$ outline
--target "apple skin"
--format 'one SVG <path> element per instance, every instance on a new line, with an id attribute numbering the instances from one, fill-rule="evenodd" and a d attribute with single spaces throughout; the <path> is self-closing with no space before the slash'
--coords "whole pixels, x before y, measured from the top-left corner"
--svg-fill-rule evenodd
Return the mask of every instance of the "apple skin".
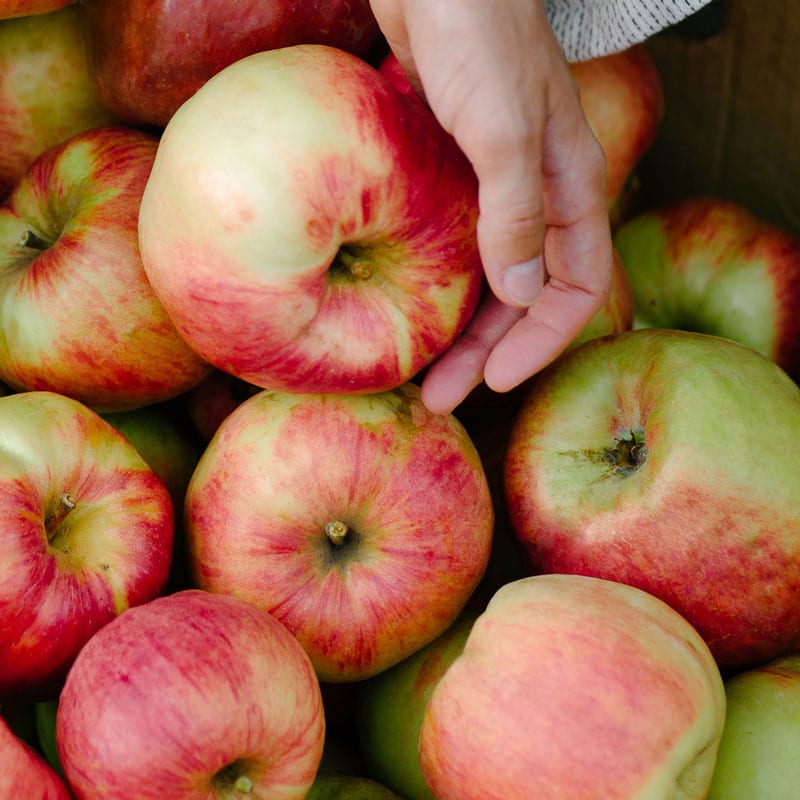
<path id="1" fill-rule="evenodd" d="M 708 648 L 687 621 L 665 603 L 632 586 L 579 575 L 543 575 L 523 578 L 500 588 L 473 625 L 462 652 L 441 677 L 429 701 L 421 727 L 419 745 L 421 770 L 437 800 L 561 800 L 610 800 L 635 798 L 705 800 L 726 712 L 722 677 Z"/>
<path id="2" fill-rule="evenodd" d="M 0 301 L 3 311 L 0 321 L 0 378 L 14 390 L 47 390 L 70 396 L 99 411 L 121 411 L 177 397 L 201 381 L 212 369 L 180 337 L 148 281 L 139 255 L 137 232 L 139 202 L 156 153 L 157 138 L 133 128 L 110 126 L 85 131 L 40 155 L 0 209 Z M 22 238 L 32 233 L 40 240 L 25 245 Z"/>
<path id="3" fill-rule="evenodd" d="M 316 0 L 312 3 L 299 3 L 294 0 L 140 0 L 83 0 L 87 22 L 87 41 L 91 73 L 104 103 L 130 124 L 164 127 L 178 108 L 215 74 L 236 61 L 254 53 L 300 44 L 325 44 L 365 57 L 379 38 L 379 29 L 368 0 Z"/>
<path id="4" fill-rule="evenodd" d="M 800 784 L 800 730 L 797 723 L 800 718 L 800 653 L 782 656 L 730 677 L 725 682 L 727 705 L 725 725 L 719 747 L 717 760 L 708 800 L 752 800 L 757 797 L 772 800 L 795 800 Z"/>
<path id="5" fill-rule="evenodd" d="M 394 388 L 409 379 L 450 345 L 474 313 L 484 281 L 477 245 L 477 182 L 469 162 L 427 109 L 397 91 L 376 69 L 352 54 L 320 45 L 298 45 L 246 57 L 218 73 L 175 113 L 166 128 L 141 202 L 139 236 L 145 272 L 182 336 L 202 357 L 222 370 L 263 388 L 300 393 L 376 393 Z"/>
<path id="6" fill-rule="evenodd" d="M 244 402 L 225 419 L 201 457 L 186 494 L 185 527 L 195 584 L 203 589 L 239 596 L 274 614 L 295 635 L 314 663 L 321 681 L 334 683 L 369 678 L 403 659 L 442 633 L 462 610 L 485 571 L 491 549 L 493 514 L 490 492 L 477 451 L 461 425 L 452 415 L 433 415 L 422 403 L 417 386 L 410 383 L 391 392 L 373 395 L 296 395 L 265 390 Z"/>
<path id="7" fill-rule="evenodd" d="M 509 437 L 504 470 L 507 514 L 533 572 L 586 574 L 629 583 L 658 596 L 684 615 L 700 631 L 724 671 L 739 670 L 784 652 L 800 636 L 800 451 L 766 444 L 800 441 L 800 389 L 776 364 L 751 349 L 722 337 L 667 329 L 636 330 L 588 342 L 561 357 L 539 377 L 520 410 Z"/>
<path id="8" fill-rule="evenodd" d="M 453 624 L 432 642 L 399 663 L 375 677 L 360 683 L 357 703 L 356 732 L 365 765 L 369 774 L 407 800 L 436 800 L 420 771 L 418 746 L 419 734 L 427 705 L 436 686 L 448 668 L 463 651 L 466 640 L 476 619 L 483 608 L 471 603 Z"/>
<path id="9" fill-rule="evenodd" d="M 4 109 L 0 119 L 0 203 L 4 200 L 31 164 L 45 150 L 84 130 L 114 123 L 116 118 L 100 99 L 89 73 L 83 42 L 83 33 L 79 9 L 75 6 L 50 13 L 39 13 L 13 19 L 5 19 L 4 14 L 12 9 L 0 6 L 0 106 Z M 30 3 L 20 4 L 17 8 L 29 10 Z"/>
<path id="10" fill-rule="evenodd" d="M 757 350 L 781 366 L 796 381 L 800 373 L 800 238 L 758 217 L 742 204 L 718 197 L 693 196 L 635 215 L 616 231 L 614 241 L 630 280 L 634 301 L 634 326 L 686 329 L 727 337 Z"/>
<path id="11" fill-rule="evenodd" d="M 47 14 L 74 4 L 77 0 L 0 0 L 0 20 L 23 17 Z"/>
<path id="12" fill-rule="evenodd" d="M 50 767 L 39 753 L 14 735 L 4 720 L 0 716 L 0 795 L 4 798 L 18 798 L 26 800 L 71 800 L 71 796 L 63 781 Z"/>
<path id="13" fill-rule="evenodd" d="M 70 671 L 60 697 L 56 722 L 56 737 L 61 766 L 78 800 L 225 800 L 246 795 L 282 800 L 305 798 L 314 778 L 322 752 L 325 725 L 319 686 L 313 668 L 297 642 L 274 617 L 237 598 L 189 589 L 159 598 L 126 612 L 101 630 L 84 647 Z M 250 784 L 250 792 L 233 788 L 236 782 Z"/>
<path id="14" fill-rule="evenodd" d="M 240 403 L 258 393 L 262 388 L 215 369 L 207 378 L 180 398 L 180 402 L 184 409 L 188 419 L 202 441 L 206 444 L 210 441 L 220 424 Z"/>
<path id="15" fill-rule="evenodd" d="M 160 593 L 168 577 L 173 541 L 173 507 L 166 487 L 126 439 L 99 416 L 75 400 L 49 392 L 29 392 L 0 397 L 0 528 L 4 533 L 4 546 L 0 562 L 0 696 L 48 699 L 55 694 L 78 651 L 96 631 L 131 606 L 147 602 Z"/>

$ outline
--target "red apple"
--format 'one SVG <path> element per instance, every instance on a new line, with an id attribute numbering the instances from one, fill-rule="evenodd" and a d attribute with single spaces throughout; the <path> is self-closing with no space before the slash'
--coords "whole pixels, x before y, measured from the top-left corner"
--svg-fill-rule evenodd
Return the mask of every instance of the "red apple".
<path id="1" fill-rule="evenodd" d="M 0 717 L 0 797 L 17 800 L 71 800 L 71 795 L 64 783 L 38 752 L 15 736 L 4 721 Z"/>
<path id="2" fill-rule="evenodd" d="M 318 0 L 302 3 L 290 0 L 124 0 L 84 0 L 90 66 L 99 92 L 106 104 L 131 124 L 164 126 L 181 104 L 221 69 L 250 54 L 297 44 L 316 43 L 329 45 L 364 56 L 378 39 L 379 30 L 368 0 Z"/>
<path id="3" fill-rule="evenodd" d="M 632 586 L 578 575 L 545 575 L 519 579 L 500 588 L 471 628 L 462 652 L 441 676 L 429 700 L 420 729 L 419 754 L 421 771 L 437 800 L 629 800 L 633 798 L 705 800 L 725 717 L 725 696 L 721 675 L 706 645 L 691 625 L 668 605 Z"/>
<path id="4" fill-rule="evenodd" d="M 137 232 L 139 204 L 156 153 L 157 139 L 133 128 L 111 126 L 88 130 L 45 152 L 37 159 L 0 209 L 0 301 L 4 310 L 0 322 L 0 378 L 15 390 L 49 390 L 73 397 L 93 408 L 104 411 L 123 410 L 169 399 L 189 390 L 210 372 L 210 367 L 180 337 L 148 282 L 139 254 Z"/>
<path id="5" fill-rule="evenodd" d="M 213 370 L 209 376 L 180 399 L 189 420 L 203 442 L 208 443 L 221 423 L 241 402 L 259 392 L 261 388 L 219 370 Z"/>
<path id="6" fill-rule="evenodd" d="M 518 414 L 507 447 L 504 476 L 509 519 L 527 555 L 529 568 L 538 572 L 586 574 L 633 584 L 665 600 L 701 632 L 723 670 L 741 669 L 779 654 L 800 637 L 800 451 L 790 443 L 800 442 L 800 389 L 778 366 L 754 350 L 722 337 L 665 329 L 632 331 L 588 342 L 562 356 L 537 379 Z"/>
<path id="7" fill-rule="evenodd" d="M 56 730 L 59 758 L 68 781 L 78 800 L 226 800 L 247 796 L 283 800 L 304 798 L 311 786 L 321 757 L 325 726 L 319 686 L 312 667 L 298 643 L 275 618 L 242 600 L 195 590 L 183 590 L 130 610 L 92 636 L 74 663 L 62 691 L 57 712 Z"/>
<path id="8" fill-rule="evenodd" d="M 0 143 L 0 203 L 4 200 L 34 160 L 47 149 L 84 130 L 112 123 L 116 118 L 100 99 L 89 72 L 84 48 L 80 12 L 77 7 L 65 8 L 59 12 L 34 14 L 32 0 L 9 4 L 0 0 Z M 3 15 L 15 9 L 26 12 L 26 16 L 15 19 L 3 19 Z M 69 4 L 50 2 L 52 6 Z"/>
<path id="9" fill-rule="evenodd" d="M 144 603 L 159 594 L 167 579 L 173 543 L 173 507 L 166 487 L 123 435 L 78 401 L 50 392 L 31 392 L 0 396 L 0 428 L 3 432 L 0 450 L 0 526 L 4 539 L 0 562 L 0 696 L 28 695 L 38 700 L 53 695 L 81 647 L 96 631 L 130 606 Z"/>
<path id="10" fill-rule="evenodd" d="M 723 336 L 749 346 L 776 362 L 796 380 L 800 379 L 800 237 L 758 216 L 741 204 L 718 197 L 692 196 L 635 215 L 616 231 L 614 241 L 629 277 L 634 305 L 636 327 L 676 328 Z"/>
<path id="11" fill-rule="evenodd" d="M 643 45 L 636 45 L 623 51 L 571 64 L 570 70 L 579 90 L 581 105 L 589 123 L 605 155 L 607 168 L 607 196 L 610 208 L 621 201 L 627 183 L 634 173 L 636 167 L 655 139 L 664 111 L 664 91 L 656 64 Z"/>
<path id="12" fill-rule="evenodd" d="M 290 392 L 378 392 L 400 386 L 451 344 L 474 312 L 484 280 L 476 241 L 477 185 L 473 170 L 455 143 L 425 108 L 396 91 L 377 70 L 355 56 L 323 45 L 300 45 L 252 55 L 226 68 L 205 84 L 172 118 L 163 135 L 140 208 L 140 245 L 146 274 L 183 337 L 204 358 L 222 370 L 258 386 Z"/>
<path id="13" fill-rule="evenodd" d="M 462 610 L 485 571 L 491 547 L 493 512 L 488 485 L 477 451 L 461 425 L 452 415 L 433 415 L 421 402 L 418 388 L 409 383 L 390 392 L 372 395 L 302 395 L 264 391 L 245 401 L 224 420 L 201 457 L 186 495 L 186 531 L 196 584 L 203 589 L 240 596 L 274 614 L 293 633 L 309 655 L 322 681 L 351 681 L 375 675 L 419 649 L 445 630 Z"/>

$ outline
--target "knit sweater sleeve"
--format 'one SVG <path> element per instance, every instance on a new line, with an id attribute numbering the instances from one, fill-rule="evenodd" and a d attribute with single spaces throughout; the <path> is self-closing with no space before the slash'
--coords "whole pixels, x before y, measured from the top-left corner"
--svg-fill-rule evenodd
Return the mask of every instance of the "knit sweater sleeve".
<path id="1" fill-rule="evenodd" d="M 707 4 L 711 0 L 543 0 L 546 10 L 556 37 L 561 44 L 568 61 L 579 61 L 616 52 L 641 42 L 667 27 L 680 21 Z"/>

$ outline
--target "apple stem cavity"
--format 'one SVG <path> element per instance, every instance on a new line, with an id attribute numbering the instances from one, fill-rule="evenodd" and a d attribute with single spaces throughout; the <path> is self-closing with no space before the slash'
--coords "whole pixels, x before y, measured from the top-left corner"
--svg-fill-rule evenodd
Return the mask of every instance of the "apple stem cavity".
<path id="1" fill-rule="evenodd" d="M 326 523 L 325 528 L 325 532 L 331 544 L 337 548 L 342 546 L 349 532 L 349 528 L 344 522 L 337 520 L 333 520 Z"/>
<path id="2" fill-rule="evenodd" d="M 19 239 L 19 245 L 24 248 L 40 250 L 41 251 L 45 250 L 49 247 L 48 243 L 34 232 L 30 230 L 26 230 Z"/>
<path id="3" fill-rule="evenodd" d="M 238 760 L 229 764 L 214 775 L 212 781 L 215 795 L 219 797 L 231 797 L 237 795 L 248 795 L 253 793 L 254 787 L 252 779 L 242 771 L 246 768 L 244 760 Z"/>
<path id="4" fill-rule="evenodd" d="M 637 471 L 646 460 L 647 454 L 643 433 L 631 430 L 627 437 L 616 438 L 614 446 L 606 448 L 604 452 L 605 458 L 612 466 L 617 474 L 626 475 Z"/>

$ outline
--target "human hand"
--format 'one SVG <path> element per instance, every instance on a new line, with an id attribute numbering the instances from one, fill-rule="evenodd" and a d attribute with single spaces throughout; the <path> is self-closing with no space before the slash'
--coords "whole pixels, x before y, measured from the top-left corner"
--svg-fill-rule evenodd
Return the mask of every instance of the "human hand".
<path id="1" fill-rule="evenodd" d="M 431 410 L 443 414 L 453 410 L 482 379 L 493 391 L 509 391 L 548 364 L 564 350 L 609 297 L 613 262 L 605 187 L 605 159 L 584 114 L 567 64 L 539 0 L 371 0 L 372 9 L 390 46 L 414 86 L 472 163 L 479 182 L 478 244 L 490 292 L 459 339 L 431 365 L 422 383 L 422 399 Z"/>

